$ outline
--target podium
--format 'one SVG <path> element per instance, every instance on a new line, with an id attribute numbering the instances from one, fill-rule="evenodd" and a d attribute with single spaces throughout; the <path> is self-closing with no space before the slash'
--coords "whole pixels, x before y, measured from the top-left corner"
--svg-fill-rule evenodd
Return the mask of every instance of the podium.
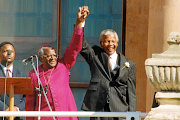
<path id="1" fill-rule="evenodd" d="M 13 111 L 14 103 L 14 94 L 33 94 L 33 91 L 31 83 L 31 78 L 29 77 L 7 77 L 6 86 L 6 94 L 9 94 L 9 107 L 10 111 Z M 5 81 L 6 77 L 0 77 L 0 94 L 4 94 L 5 88 Z M 12 117 L 11 115 L 9 120 L 13 120 L 13 115 Z"/>

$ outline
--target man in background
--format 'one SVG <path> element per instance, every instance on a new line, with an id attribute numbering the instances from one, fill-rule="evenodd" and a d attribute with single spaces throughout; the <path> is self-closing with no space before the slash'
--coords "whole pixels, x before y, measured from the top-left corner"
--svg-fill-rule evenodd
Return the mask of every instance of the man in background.
<path id="1" fill-rule="evenodd" d="M 9 42 L 2 42 L 0 45 L 0 76 L 3 77 L 27 77 L 28 75 L 25 71 L 19 70 L 13 67 L 13 62 L 15 58 L 15 49 L 13 44 Z M 17 94 L 15 94 L 14 97 L 14 111 L 19 111 L 17 110 L 25 111 L 25 95 Z M 5 95 L 5 101 L 4 100 L 4 94 L 1 94 L 0 97 L 0 111 L 5 111 L 3 110 L 9 111 L 9 95 Z M 15 119 L 13 120 L 25 120 L 25 117 L 15 117 Z M 4 120 L 3 119 L 3 117 L 0 117 L 0 120 Z M 8 119 L 6 118 L 4 118 L 4 119 Z M 5 104 L 3 103 L 5 102 Z"/>

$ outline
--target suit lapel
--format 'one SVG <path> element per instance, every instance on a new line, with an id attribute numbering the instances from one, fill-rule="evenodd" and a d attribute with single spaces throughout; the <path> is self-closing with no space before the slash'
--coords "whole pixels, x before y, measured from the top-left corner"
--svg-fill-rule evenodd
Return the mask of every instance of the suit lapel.
<path id="1" fill-rule="evenodd" d="M 126 66 L 125 65 L 126 60 L 127 62 L 126 58 L 119 53 L 118 52 L 119 60 L 120 58 L 118 65 L 120 65 L 119 74 L 119 75 L 116 80 L 117 83 L 121 78 L 122 78 L 125 73 L 127 69 L 122 67 Z"/>
<path id="2" fill-rule="evenodd" d="M 0 76 L 5 77 L 5 74 L 3 69 L 0 64 Z"/>
<path id="3" fill-rule="evenodd" d="M 19 75 L 19 71 L 18 73 L 17 69 L 13 68 L 13 75 L 11 76 L 16 77 L 20 76 Z"/>
<path id="4" fill-rule="evenodd" d="M 96 64 L 100 66 L 100 69 L 101 67 L 104 72 L 105 77 L 109 80 L 111 80 L 110 71 L 110 66 L 108 60 L 108 54 L 104 52 L 101 52 L 101 56 L 99 58 L 100 63 L 98 63 Z"/>

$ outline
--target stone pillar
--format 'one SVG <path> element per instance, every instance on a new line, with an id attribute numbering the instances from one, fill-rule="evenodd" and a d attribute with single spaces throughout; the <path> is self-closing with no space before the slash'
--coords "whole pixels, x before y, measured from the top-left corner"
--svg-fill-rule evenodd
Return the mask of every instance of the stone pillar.
<path id="1" fill-rule="evenodd" d="M 145 120 L 162 119 L 167 120 L 172 119 L 170 120 L 176 119 L 180 119 L 180 45 L 179 47 L 180 41 L 180 33 L 176 32 L 171 32 L 168 37 L 167 41 L 169 45 L 169 49 L 166 51 L 160 54 L 154 54 L 153 53 L 152 58 L 147 59 L 145 62 L 145 66 L 146 72 L 148 79 L 148 81 L 152 88 L 157 92 L 155 96 L 156 100 L 159 104 L 159 107 L 155 108 L 152 108 Z"/>

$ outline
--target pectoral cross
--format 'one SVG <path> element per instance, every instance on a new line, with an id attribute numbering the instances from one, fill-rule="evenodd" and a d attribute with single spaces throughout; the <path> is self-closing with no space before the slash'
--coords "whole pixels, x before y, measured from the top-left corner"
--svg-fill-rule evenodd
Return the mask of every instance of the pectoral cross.
<path id="1" fill-rule="evenodd" d="M 45 93 L 47 94 L 48 89 L 48 85 L 46 85 L 45 88 Z"/>

